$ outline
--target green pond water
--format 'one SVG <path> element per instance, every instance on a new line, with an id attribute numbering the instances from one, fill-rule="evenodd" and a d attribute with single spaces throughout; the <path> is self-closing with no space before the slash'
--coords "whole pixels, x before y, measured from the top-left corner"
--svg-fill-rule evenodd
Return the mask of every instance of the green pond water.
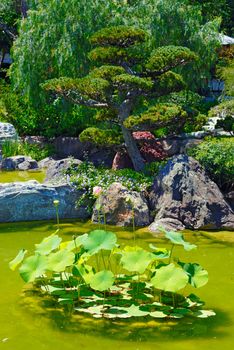
<path id="1" fill-rule="evenodd" d="M 35 170 L 33 171 L 0 171 L 0 183 L 16 182 L 17 181 L 23 182 L 31 180 L 36 180 L 41 183 L 44 181 L 45 175 L 45 171 Z"/>
<path id="2" fill-rule="evenodd" d="M 27 349 L 40 350 L 61 350 L 65 349 L 100 350 L 106 349 L 133 350 L 149 350 L 153 349 L 166 350 L 170 349 L 181 350 L 209 350 L 233 350 L 234 337 L 234 233 L 215 233 L 213 241 L 207 233 L 186 233 L 186 238 L 198 245 L 198 250 L 190 252 L 184 252 L 182 248 L 178 247 L 175 252 L 185 261 L 198 262 L 209 271 L 209 283 L 204 287 L 195 291 L 206 303 L 205 309 L 214 309 L 217 316 L 207 319 L 197 319 L 189 318 L 180 320 L 160 321 L 142 319 L 118 321 L 108 320 L 99 320 L 77 314 L 72 317 L 64 313 L 62 309 L 51 304 L 47 298 L 28 291 L 23 293 L 25 286 L 17 272 L 9 271 L 8 264 L 21 247 L 32 251 L 34 244 L 40 242 L 42 238 L 52 233 L 56 228 L 55 223 L 35 223 L 0 224 L 0 345 L 0 349 L 11 350 L 23 350 Z M 75 233 L 85 233 L 92 229 L 93 224 L 74 222 L 62 223 L 61 236 L 67 240 Z M 166 246 L 161 238 L 154 238 L 148 233 L 140 229 L 137 233 L 137 243 L 144 247 L 151 243 Z M 122 244 L 132 244 L 132 232 L 114 228 Z"/>

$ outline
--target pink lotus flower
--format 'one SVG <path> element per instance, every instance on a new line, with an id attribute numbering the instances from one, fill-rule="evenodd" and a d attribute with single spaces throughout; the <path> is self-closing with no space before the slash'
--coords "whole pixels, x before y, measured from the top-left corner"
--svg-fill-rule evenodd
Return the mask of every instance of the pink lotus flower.
<path id="1" fill-rule="evenodd" d="M 98 186 L 94 186 L 96 187 L 93 187 L 93 196 L 97 198 L 98 197 L 102 194 L 103 190 L 102 187 Z"/>

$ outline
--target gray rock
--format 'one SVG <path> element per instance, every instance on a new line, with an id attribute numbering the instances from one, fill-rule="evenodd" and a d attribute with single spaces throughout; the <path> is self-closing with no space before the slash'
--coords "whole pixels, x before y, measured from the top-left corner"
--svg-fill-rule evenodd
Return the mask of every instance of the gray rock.
<path id="1" fill-rule="evenodd" d="M 8 157 L 3 159 L 1 163 L 1 169 L 6 170 L 27 170 L 38 169 L 38 163 L 30 157 L 29 156 L 17 155 L 19 156 Z"/>
<path id="2" fill-rule="evenodd" d="M 45 169 L 49 167 L 55 163 L 57 161 L 53 158 L 51 157 L 47 157 L 38 162 L 38 165 L 40 169 Z"/>
<path id="3" fill-rule="evenodd" d="M 132 226 L 133 222 L 133 215 L 132 207 L 134 207 L 134 218 L 136 226 L 145 226 L 149 225 L 150 221 L 149 216 L 149 211 L 147 202 L 143 194 L 135 191 L 130 191 L 119 183 L 113 183 L 97 200 L 94 206 L 92 220 L 94 222 L 99 222 L 99 215 L 104 222 L 104 214 L 105 216 L 105 220 L 107 224 L 115 225 L 120 226 Z M 99 205 L 101 209 L 98 210 Z"/>
<path id="4" fill-rule="evenodd" d="M 234 229 L 234 215 L 229 205 L 225 200 L 217 185 L 207 176 L 204 170 L 198 162 L 192 158 L 184 155 L 180 155 L 171 159 L 161 171 L 155 180 L 152 191 L 149 197 L 151 211 L 152 209 L 156 215 L 154 224 L 150 225 L 150 230 L 155 230 L 158 226 L 158 221 L 163 219 L 169 222 L 173 219 L 178 221 L 178 229 L 184 227 L 190 229 L 222 229 L 220 228 L 230 229 Z"/>
<path id="5" fill-rule="evenodd" d="M 19 138 L 18 137 L 17 133 L 13 125 L 9 123 L 6 123 L 0 122 L 0 145 L 7 141 L 15 141 Z"/>
<path id="6" fill-rule="evenodd" d="M 66 177 L 65 173 L 68 169 L 77 167 L 83 162 L 79 160 L 71 158 L 66 158 L 64 159 L 55 161 L 51 161 L 47 169 L 45 182 L 52 182 L 65 181 Z"/>
<path id="7" fill-rule="evenodd" d="M 26 182 L 20 182 L 0 184 L 0 222 L 13 222 L 22 221 L 45 220 L 56 219 L 56 212 L 53 203 L 54 200 L 59 200 L 59 214 L 60 218 L 73 218 L 86 219 L 90 216 L 85 207 L 76 208 L 76 202 L 82 194 L 82 191 L 78 191 L 68 185 L 43 185 L 35 181 L 30 181 Z"/>

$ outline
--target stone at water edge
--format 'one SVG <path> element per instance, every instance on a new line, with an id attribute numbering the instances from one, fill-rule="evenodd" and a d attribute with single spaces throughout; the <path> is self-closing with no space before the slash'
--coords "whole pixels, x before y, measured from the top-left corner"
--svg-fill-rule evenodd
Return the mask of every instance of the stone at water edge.
<path id="1" fill-rule="evenodd" d="M 132 205 L 134 208 L 134 218 L 136 226 L 148 226 L 150 222 L 149 214 L 149 210 L 148 206 L 147 201 L 143 194 L 135 191 L 130 191 L 120 183 L 113 183 L 104 193 L 100 195 L 95 204 L 93 210 L 92 221 L 97 223 L 99 220 L 99 216 L 98 209 L 100 205 L 100 212 L 103 220 L 103 214 L 105 214 L 106 223 L 111 225 L 124 226 L 133 226 L 132 211 Z"/>
<path id="2" fill-rule="evenodd" d="M 225 200 L 217 185 L 208 177 L 203 168 L 197 161 L 192 158 L 185 155 L 181 155 L 172 158 L 160 172 L 154 182 L 153 189 L 149 195 L 150 208 L 155 214 L 155 219 L 149 228 L 152 231 L 156 231 L 162 222 L 167 223 L 173 222 L 174 228 L 179 230 L 183 227 L 189 229 L 234 229 L 234 214 L 229 205 Z M 178 225 L 174 225 L 177 221 Z"/>
<path id="3" fill-rule="evenodd" d="M 20 155 L 16 156 L 15 156 L 4 158 L 3 159 L 1 163 L 0 168 L 3 170 L 27 170 L 38 169 L 38 164 L 35 160 L 28 156 Z"/>
<path id="4" fill-rule="evenodd" d="M 59 160 L 54 161 L 56 160 L 51 159 L 51 162 L 48 162 L 47 165 L 46 177 L 45 182 L 54 182 L 63 180 L 66 171 L 72 168 L 76 168 L 83 162 L 80 160 L 76 159 L 69 157 L 71 158 L 67 158 Z"/>
<path id="5" fill-rule="evenodd" d="M 90 215 L 85 207 L 76 208 L 76 202 L 84 192 L 82 191 L 78 191 L 67 184 L 55 185 L 43 185 L 34 180 L 26 182 L 19 182 L 0 184 L 0 222 L 14 222 L 23 221 L 46 220 L 56 220 L 56 211 L 53 202 L 55 200 L 59 200 L 59 215 L 61 219 L 70 219 L 74 218 L 81 219 L 88 219 Z"/>
<path id="6" fill-rule="evenodd" d="M 3 122 L 0 122 L 0 145 L 8 141 L 17 141 L 18 137 L 16 130 L 12 124 Z"/>

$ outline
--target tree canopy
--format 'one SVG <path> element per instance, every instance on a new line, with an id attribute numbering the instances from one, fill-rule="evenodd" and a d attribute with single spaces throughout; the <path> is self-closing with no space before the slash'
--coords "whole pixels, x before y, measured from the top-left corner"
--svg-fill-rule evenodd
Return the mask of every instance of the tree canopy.
<path id="1" fill-rule="evenodd" d="M 191 5 L 188 0 L 120 0 L 116 1 L 110 0 L 99 0 L 90 2 L 89 0 L 68 0 L 64 1 L 50 0 L 41 0 L 32 2 L 33 10 L 28 11 L 28 18 L 20 23 L 19 36 L 15 42 L 13 49 L 14 63 L 11 70 L 11 77 L 15 87 L 26 94 L 35 105 L 44 103 L 45 96 L 40 88 L 40 83 L 48 79 L 66 75 L 72 78 L 85 75 L 92 65 L 87 55 L 90 49 L 89 37 L 103 27 L 104 22 L 105 26 L 118 25 L 136 25 L 147 32 L 147 39 L 144 45 L 144 52 L 150 52 L 154 49 L 163 45 L 172 45 L 185 46 L 196 52 L 200 58 L 193 63 L 193 69 L 178 68 L 191 88 L 199 88 L 206 83 L 210 68 L 217 57 L 215 49 L 218 45 L 217 35 L 220 22 L 216 19 L 207 23 L 204 23 L 200 7 Z M 103 54 L 102 48 L 93 52 L 97 58 Z M 110 48 L 107 55 L 115 58 L 115 49 Z M 130 49 L 127 55 L 131 55 Z"/>
<path id="2" fill-rule="evenodd" d="M 49 80 L 42 85 L 44 89 L 73 103 L 101 110 L 98 116 L 99 120 L 103 118 L 118 126 L 123 138 L 129 155 L 136 170 L 143 170 L 145 164 L 132 135 L 132 131 L 145 131 L 173 124 L 177 124 L 185 122 L 186 114 L 182 108 L 174 104 L 156 104 L 140 114 L 133 114 L 137 111 L 135 107 L 139 102 L 144 104 L 144 100 L 151 100 L 170 93 L 179 91 L 184 88 L 185 84 L 182 76 L 172 70 L 196 60 L 198 56 L 187 47 L 169 45 L 157 48 L 146 56 L 142 47 L 147 39 L 147 33 L 141 29 L 131 26 L 120 25 L 102 29 L 91 36 L 91 41 L 96 47 L 90 52 L 89 56 L 92 61 L 98 62 L 100 66 L 93 69 L 83 78 L 74 78 L 65 77 Z M 93 128 L 82 131 L 81 139 L 85 141 L 99 142 L 100 138 L 107 139 L 110 134 L 110 130 L 102 130 Z M 122 138 L 115 137 L 116 142 Z"/>

